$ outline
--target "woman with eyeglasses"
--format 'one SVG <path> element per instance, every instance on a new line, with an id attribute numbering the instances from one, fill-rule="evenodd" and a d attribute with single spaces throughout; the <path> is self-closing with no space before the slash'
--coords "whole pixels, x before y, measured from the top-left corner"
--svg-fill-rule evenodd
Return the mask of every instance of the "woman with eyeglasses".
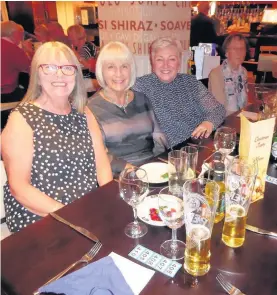
<path id="1" fill-rule="evenodd" d="M 82 72 L 77 59 L 70 48 L 59 42 L 47 42 L 36 51 L 31 66 L 30 84 L 26 95 L 20 105 L 14 109 L 2 134 L 2 154 L 8 178 L 7 182 L 4 188 L 4 202 L 6 214 L 6 222 L 11 232 L 16 232 L 51 212 L 55 211 L 88 193 L 99 185 L 101 186 L 112 180 L 111 167 L 104 146 L 100 130 L 94 116 L 86 106 L 86 96 Z"/>
<path id="2" fill-rule="evenodd" d="M 209 90 L 215 97 L 219 102 L 225 106 L 227 116 L 239 110 L 244 108 L 247 104 L 248 100 L 247 95 L 248 90 L 247 87 L 247 70 L 241 65 L 244 61 L 248 47 L 248 43 L 244 36 L 240 34 L 230 34 L 225 40 L 223 44 L 223 49 L 225 53 L 226 58 L 221 65 L 212 70 L 209 76 Z"/>

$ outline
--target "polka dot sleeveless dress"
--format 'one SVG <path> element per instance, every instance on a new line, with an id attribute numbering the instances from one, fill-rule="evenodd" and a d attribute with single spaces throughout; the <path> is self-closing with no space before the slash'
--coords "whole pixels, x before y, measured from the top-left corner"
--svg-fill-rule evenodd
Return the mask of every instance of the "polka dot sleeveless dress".
<path id="1" fill-rule="evenodd" d="M 33 130 L 33 145 L 34 149 L 31 173 L 31 184 L 42 192 L 54 199 L 66 205 L 81 197 L 92 190 L 97 187 L 96 169 L 94 152 L 92 146 L 92 141 L 87 124 L 86 116 L 77 112 L 75 108 L 67 115 L 58 115 L 44 110 L 32 104 L 26 103 L 13 110 L 20 112 Z M 9 183 L 4 186 L 4 202 L 6 214 L 6 222 L 11 232 L 15 232 L 40 219 L 41 217 L 31 212 L 20 204 L 10 193 Z"/>

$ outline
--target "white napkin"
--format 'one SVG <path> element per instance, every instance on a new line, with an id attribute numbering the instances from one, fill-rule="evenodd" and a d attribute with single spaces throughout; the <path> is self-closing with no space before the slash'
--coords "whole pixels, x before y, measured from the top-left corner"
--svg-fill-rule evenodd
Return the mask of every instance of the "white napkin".
<path id="1" fill-rule="evenodd" d="M 151 270 L 133 262 L 132 261 L 117 254 L 113 252 L 112 251 L 109 255 L 114 261 L 114 262 L 124 277 L 127 283 L 130 287 L 134 293 L 136 295 L 140 293 L 150 280 L 156 271 L 152 270 Z"/>

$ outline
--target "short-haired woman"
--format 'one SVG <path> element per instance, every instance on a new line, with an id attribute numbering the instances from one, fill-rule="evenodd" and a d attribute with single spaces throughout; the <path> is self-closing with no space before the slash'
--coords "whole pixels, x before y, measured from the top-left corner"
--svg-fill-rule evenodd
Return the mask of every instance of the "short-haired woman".
<path id="1" fill-rule="evenodd" d="M 34 56 L 31 66 L 31 74 L 29 87 L 27 93 L 22 102 L 11 114 L 2 135 L 2 154 L 8 178 L 7 182 L 4 188 L 4 202 L 6 214 L 6 222 L 11 232 L 16 232 L 51 212 L 55 211 L 88 193 L 99 185 L 101 186 L 112 180 L 111 169 L 102 139 L 101 132 L 93 115 L 86 107 L 86 96 L 82 74 L 77 58 L 69 47 L 59 42 L 47 42 L 40 46 Z"/>
<path id="2" fill-rule="evenodd" d="M 180 69 L 182 52 L 182 48 L 179 41 L 168 37 L 164 37 L 154 41 L 151 45 L 151 61 L 153 73 L 138 78 L 133 89 L 143 92 L 149 99 L 151 103 L 158 122 L 165 133 L 169 142 L 170 146 L 174 146 L 184 141 L 190 137 L 208 137 L 214 129 L 218 127 L 223 121 L 225 117 L 225 111 L 223 105 L 217 102 L 213 96 L 202 83 L 196 80 L 195 76 L 178 73 Z"/>
<path id="3" fill-rule="evenodd" d="M 71 47 L 78 59 L 80 63 L 82 68 L 83 76 L 85 79 L 86 88 L 88 92 L 94 91 L 99 84 L 95 84 L 96 80 L 95 79 L 95 70 L 96 58 L 98 51 L 97 47 L 91 42 L 88 42 L 87 39 L 85 30 L 82 26 L 78 25 L 71 25 L 67 30 L 68 37 L 71 44 Z"/>
<path id="4" fill-rule="evenodd" d="M 230 34 L 225 40 L 223 44 L 223 49 L 227 58 L 223 62 L 220 66 L 212 70 L 209 76 L 209 89 L 213 94 L 218 101 L 224 105 L 226 110 L 226 114 L 228 115 L 241 109 L 247 105 L 248 98 L 247 100 L 247 71 L 242 65 L 246 55 L 248 44 L 247 40 L 240 34 Z"/>
<path id="5" fill-rule="evenodd" d="M 136 78 L 136 70 L 134 58 L 131 52 L 127 46 L 120 42 L 110 42 L 103 47 L 99 54 L 96 66 L 96 77 L 102 89 L 98 92 L 89 100 L 88 107 L 92 110 L 100 125 L 105 143 L 110 155 L 113 173 L 117 173 L 124 169 L 128 164 L 139 165 L 148 160 L 157 154 L 163 152 L 166 144 L 166 140 L 164 136 L 160 131 L 152 110 L 151 109 L 147 98 L 144 94 L 130 90 L 134 83 Z"/>

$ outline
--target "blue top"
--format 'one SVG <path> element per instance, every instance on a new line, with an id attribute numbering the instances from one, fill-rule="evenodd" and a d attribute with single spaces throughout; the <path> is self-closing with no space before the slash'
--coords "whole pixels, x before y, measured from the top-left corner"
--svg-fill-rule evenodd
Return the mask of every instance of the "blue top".
<path id="1" fill-rule="evenodd" d="M 177 74 L 176 78 L 171 82 L 167 83 L 160 81 L 156 74 L 152 73 L 141 77 L 137 79 L 133 89 L 142 92 L 149 98 L 158 122 L 162 130 L 166 135 L 170 146 L 172 147 L 184 141 L 191 136 L 192 133 L 197 126 L 204 121 L 210 121 L 216 129 L 225 119 L 225 109 L 223 105 L 219 103 L 201 82 L 196 80 L 195 75 Z"/>

